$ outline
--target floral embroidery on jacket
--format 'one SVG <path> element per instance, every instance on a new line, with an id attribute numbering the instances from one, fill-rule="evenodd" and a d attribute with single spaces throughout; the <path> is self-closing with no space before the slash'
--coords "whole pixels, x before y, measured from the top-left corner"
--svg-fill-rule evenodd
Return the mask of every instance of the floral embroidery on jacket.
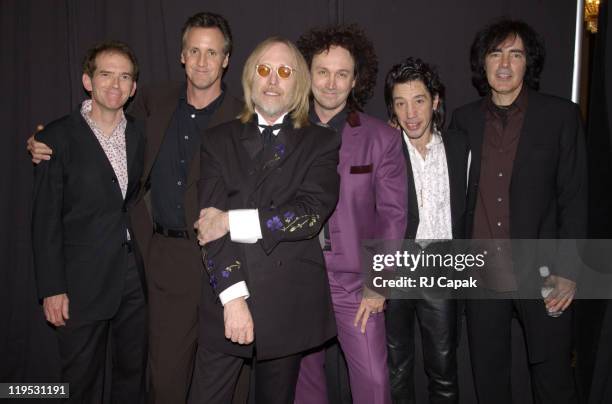
<path id="1" fill-rule="evenodd" d="M 287 211 L 282 215 L 283 219 L 276 215 L 266 221 L 266 225 L 269 230 L 275 232 L 273 231 L 293 232 L 306 226 L 308 227 L 312 227 L 319 221 L 319 214 L 308 214 L 297 216 L 291 211 Z"/>
<path id="2" fill-rule="evenodd" d="M 284 156 L 285 152 L 285 145 L 281 143 L 278 143 L 273 146 L 274 153 L 273 157 L 265 163 L 264 162 L 263 169 L 269 168 L 267 167 L 271 166 L 274 163 L 280 160 Z"/>
<path id="3" fill-rule="evenodd" d="M 217 280 L 214 274 L 212 273 L 210 273 L 209 276 L 209 282 L 214 291 L 215 290 L 216 290 L 218 285 L 217 282 Z"/>
<path id="4" fill-rule="evenodd" d="M 232 264 L 228 265 L 221 273 L 224 278 L 228 278 L 231 272 L 235 269 L 240 269 L 241 267 L 241 262 L 237 260 Z"/>

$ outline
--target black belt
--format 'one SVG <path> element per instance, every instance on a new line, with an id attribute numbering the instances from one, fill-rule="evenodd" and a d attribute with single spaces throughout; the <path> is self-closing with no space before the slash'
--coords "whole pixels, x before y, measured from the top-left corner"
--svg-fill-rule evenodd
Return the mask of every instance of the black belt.
<path id="1" fill-rule="evenodd" d="M 166 236 L 164 237 L 180 238 L 189 239 L 189 234 L 187 230 L 181 230 L 167 229 L 157 223 L 154 223 L 154 231 L 159 234 Z"/>

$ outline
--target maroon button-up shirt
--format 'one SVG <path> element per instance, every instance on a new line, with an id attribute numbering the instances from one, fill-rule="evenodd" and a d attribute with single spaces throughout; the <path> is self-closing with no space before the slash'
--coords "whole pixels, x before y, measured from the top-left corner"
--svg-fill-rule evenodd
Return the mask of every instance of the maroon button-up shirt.
<path id="1" fill-rule="evenodd" d="M 485 119 L 480 176 L 474 220 L 473 239 L 510 239 L 510 217 L 509 194 L 513 165 L 517 150 L 527 105 L 527 91 L 521 91 L 515 102 L 506 108 L 497 107 L 489 97 L 483 104 Z M 489 252 L 487 262 L 488 271 L 486 285 L 494 290 L 501 291 L 509 291 L 516 290 L 516 282 L 511 266 L 510 241 L 492 244 L 494 251 Z"/>

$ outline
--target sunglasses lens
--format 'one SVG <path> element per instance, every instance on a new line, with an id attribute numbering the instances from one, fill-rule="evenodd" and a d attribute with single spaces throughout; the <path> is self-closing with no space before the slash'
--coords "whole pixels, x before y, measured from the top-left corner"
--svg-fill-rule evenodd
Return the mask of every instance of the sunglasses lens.
<path id="1" fill-rule="evenodd" d="M 270 74 L 271 70 L 269 66 L 265 65 L 257 65 L 256 70 L 258 74 L 262 77 L 266 77 Z"/>
<path id="2" fill-rule="evenodd" d="M 286 66 L 280 66 L 278 69 L 278 74 L 280 78 L 286 79 L 290 77 L 292 72 L 292 70 L 290 67 Z"/>

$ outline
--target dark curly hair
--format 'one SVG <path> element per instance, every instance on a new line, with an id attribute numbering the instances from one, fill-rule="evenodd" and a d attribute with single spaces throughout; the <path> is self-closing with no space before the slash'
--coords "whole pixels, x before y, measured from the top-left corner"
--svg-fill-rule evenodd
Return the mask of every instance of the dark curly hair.
<path id="1" fill-rule="evenodd" d="M 336 25 L 320 29 L 313 29 L 303 34 L 297 41 L 297 45 L 310 67 L 314 56 L 324 51 L 328 51 L 330 47 L 337 46 L 344 48 L 351 54 L 355 62 L 355 72 L 356 84 L 347 101 L 348 108 L 352 111 L 357 110 L 361 111 L 373 94 L 378 70 L 378 60 L 372 42 L 368 39 L 363 30 L 356 24 L 349 25 Z"/>
<path id="2" fill-rule="evenodd" d="M 418 80 L 424 84 L 433 100 L 437 94 L 439 99 L 437 108 L 433 112 L 433 116 L 432 120 L 434 127 L 440 130 L 443 126 L 445 118 L 445 88 L 440 79 L 436 69 L 431 65 L 418 58 L 408 57 L 399 63 L 393 66 L 387 74 L 385 81 L 384 95 L 388 116 L 392 121 L 397 122 L 397 117 L 394 112 L 393 103 L 393 90 L 395 85 Z"/>
<path id="3" fill-rule="evenodd" d="M 519 36 L 524 44 L 526 60 L 526 70 L 524 78 L 524 83 L 532 89 L 537 91 L 539 88 L 540 75 L 544 66 L 545 56 L 545 50 L 542 38 L 526 23 L 519 20 L 501 19 L 487 26 L 476 34 L 470 50 L 470 59 L 472 75 L 472 82 L 481 96 L 488 94 L 490 90 L 485 70 L 485 57 L 509 37 Z"/>

